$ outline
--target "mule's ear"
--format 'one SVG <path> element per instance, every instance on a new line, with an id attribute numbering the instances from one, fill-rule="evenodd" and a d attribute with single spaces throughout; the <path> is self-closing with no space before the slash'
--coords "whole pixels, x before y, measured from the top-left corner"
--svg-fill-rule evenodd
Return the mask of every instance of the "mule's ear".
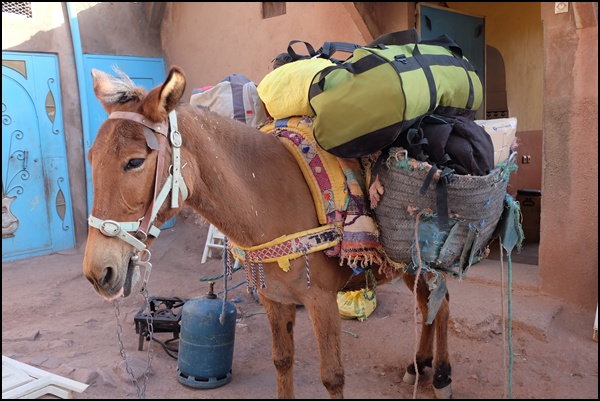
<path id="1" fill-rule="evenodd" d="M 123 104 L 132 101 L 140 101 L 148 92 L 142 87 L 136 87 L 135 83 L 123 72 L 115 67 L 115 72 L 120 76 L 117 77 L 96 69 L 92 69 L 93 86 L 95 95 L 109 115 L 117 104 Z"/>
<path id="2" fill-rule="evenodd" d="M 184 72 L 180 67 L 173 65 L 170 70 L 168 75 L 160 91 L 160 107 L 162 107 L 166 115 L 175 108 L 181 99 L 184 93 L 186 85 L 186 80 Z"/>
<path id="3" fill-rule="evenodd" d="M 184 92 L 186 84 L 185 74 L 181 68 L 177 66 L 172 66 L 164 83 L 151 90 L 141 107 L 141 113 L 145 115 L 154 121 L 162 121 L 167 118 L 168 114 L 177 106 Z"/>
<path id="4" fill-rule="evenodd" d="M 92 69 L 91 73 L 93 80 L 93 87 L 95 95 L 107 112 L 109 112 L 107 108 L 109 104 L 107 100 L 109 93 L 113 93 L 113 87 L 111 77 L 110 75 L 102 71 L 96 69 Z"/>

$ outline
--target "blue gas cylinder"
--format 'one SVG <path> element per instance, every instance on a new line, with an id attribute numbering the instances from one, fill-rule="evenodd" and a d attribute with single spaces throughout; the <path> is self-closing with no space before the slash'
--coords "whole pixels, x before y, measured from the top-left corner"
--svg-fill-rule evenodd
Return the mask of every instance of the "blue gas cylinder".
<path id="1" fill-rule="evenodd" d="M 223 309 L 223 299 L 214 294 L 214 282 L 210 282 L 210 290 L 205 296 L 193 298 L 185 302 L 182 308 L 180 336 L 179 337 L 177 378 L 182 384 L 196 388 L 215 388 L 226 384 L 231 380 L 236 320 L 236 308 L 232 302 L 226 301 L 225 306 L 223 324 L 221 324 L 220 319 Z"/>

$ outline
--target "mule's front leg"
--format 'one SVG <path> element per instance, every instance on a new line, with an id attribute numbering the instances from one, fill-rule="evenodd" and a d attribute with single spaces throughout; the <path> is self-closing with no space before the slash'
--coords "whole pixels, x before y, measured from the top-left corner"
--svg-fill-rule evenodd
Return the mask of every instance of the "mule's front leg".
<path id="1" fill-rule="evenodd" d="M 341 331 L 342 327 L 335 292 L 332 297 L 331 294 L 324 294 L 310 300 L 311 302 L 305 305 L 309 312 L 319 351 L 321 376 L 322 382 L 332 399 L 342 399 L 345 381 L 345 374 L 342 360 L 341 345 Z"/>
<path id="2" fill-rule="evenodd" d="M 270 300 L 265 297 L 261 297 L 261 301 L 268 317 L 272 335 L 272 358 L 276 369 L 277 381 L 277 392 L 278 398 L 283 399 L 294 398 L 294 375 L 293 371 L 294 363 L 294 345 L 293 330 L 295 322 L 296 312 L 296 304 L 286 305 Z"/>

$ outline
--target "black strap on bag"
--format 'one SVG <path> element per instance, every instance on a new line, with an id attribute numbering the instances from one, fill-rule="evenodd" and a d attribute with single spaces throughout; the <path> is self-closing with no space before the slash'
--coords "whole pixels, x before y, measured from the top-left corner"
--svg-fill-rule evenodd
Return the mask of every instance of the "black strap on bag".
<path id="1" fill-rule="evenodd" d="M 361 46 L 353 43 L 345 42 L 325 42 L 320 50 L 323 57 L 331 60 L 333 55 L 334 54 L 339 51 L 342 51 L 350 54 L 351 56 L 355 49 L 360 48 Z"/>
<path id="2" fill-rule="evenodd" d="M 472 109 L 474 101 L 474 88 L 471 76 L 467 73 L 470 71 L 475 71 L 473 66 L 468 61 L 464 59 L 463 52 L 459 45 L 451 38 L 447 34 L 443 34 L 435 38 L 427 40 L 421 40 L 418 44 L 441 46 L 449 50 L 454 56 L 458 62 L 466 71 L 469 84 L 469 95 L 465 109 L 469 110 Z M 416 44 L 413 55 L 427 74 L 427 70 L 431 73 L 429 69 L 426 70 L 424 67 L 431 64 L 428 60 L 430 56 L 421 54 Z M 433 76 L 426 75 L 430 88 L 430 93 L 435 93 L 435 88 L 433 91 L 432 88 Z M 430 100 L 430 108 L 432 101 L 435 106 L 435 99 Z"/>
<path id="3" fill-rule="evenodd" d="M 407 30 L 383 34 L 365 46 L 366 47 L 374 47 L 381 44 L 388 45 L 404 45 L 421 42 L 421 38 L 418 32 L 415 28 L 411 28 Z"/>
<path id="4" fill-rule="evenodd" d="M 413 51 L 413 59 L 417 61 L 421 67 L 426 78 L 429 88 L 430 100 L 430 104 L 428 110 L 428 114 L 432 113 L 436 107 L 437 99 L 437 89 L 431 68 L 425 58 L 421 53 L 419 49 L 418 44 L 415 44 Z M 473 89 L 471 84 L 470 89 L 470 94 L 472 93 Z"/>
<path id="5" fill-rule="evenodd" d="M 447 167 L 442 167 L 440 177 L 436 185 L 436 205 L 438 226 L 441 231 L 446 231 L 449 229 L 448 202 L 447 186 L 455 181 L 454 170 Z M 433 165 L 430 169 L 426 178 L 420 190 L 420 195 L 425 195 L 426 191 L 427 191 L 435 173 L 439 170 L 438 166 Z"/>
<path id="6" fill-rule="evenodd" d="M 291 40 L 289 43 L 286 53 L 282 53 L 278 55 L 272 61 L 274 69 L 275 68 L 288 63 L 300 60 L 315 58 L 324 58 L 328 59 L 336 64 L 341 64 L 344 61 L 331 57 L 336 51 L 344 51 L 352 55 L 353 50 L 361 46 L 346 42 L 325 42 L 323 46 L 316 51 L 315 51 L 313 46 L 307 42 L 299 40 Z M 298 43 L 302 43 L 306 46 L 307 54 L 301 54 L 296 52 L 292 46 Z"/>
<path id="7" fill-rule="evenodd" d="M 291 61 L 296 61 L 302 59 L 306 59 L 314 57 L 317 55 L 313 47 L 310 43 L 304 41 L 298 40 L 294 40 L 290 41 L 287 49 L 287 53 L 291 56 Z M 306 47 L 308 54 L 309 55 L 304 55 L 296 53 L 293 48 L 293 45 L 297 43 L 303 43 Z"/>
<path id="8" fill-rule="evenodd" d="M 428 83 L 430 94 L 430 102 L 428 114 L 434 113 L 437 101 L 437 91 L 433 74 L 428 66 L 443 64 L 438 61 L 441 57 L 437 55 L 423 55 L 419 49 L 419 44 L 441 46 L 447 49 L 453 54 L 456 64 L 464 68 L 469 84 L 469 94 L 465 109 L 470 110 L 474 104 L 475 98 L 474 86 L 468 71 L 474 71 L 473 67 L 468 61 L 464 59 L 462 50 L 455 41 L 445 34 L 429 40 L 414 41 L 419 39 L 418 33 L 413 29 L 383 35 L 363 48 L 377 48 L 384 49 L 390 45 L 405 45 L 414 43 L 413 56 L 409 58 L 402 54 L 396 55 L 392 62 L 374 53 L 368 55 L 354 62 L 342 63 L 331 57 L 336 51 L 344 51 L 350 53 L 361 46 L 352 43 L 342 42 L 326 42 L 320 50 L 322 56 L 331 60 L 337 64 L 325 68 L 320 73 L 320 79 L 309 88 L 309 99 L 323 92 L 326 76 L 332 71 L 338 69 L 344 69 L 353 74 L 357 75 L 383 64 L 390 63 L 399 75 L 404 72 L 419 69 L 424 71 Z M 392 43 L 384 43 L 388 41 Z"/>
<path id="9" fill-rule="evenodd" d="M 285 64 L 296 61 L 304 59 L 308 59 L 316 56 L 317 54 L 311 44 L 307 42 L 298 40 L 290 41 L 286 52 L 278 54 L 272 61 L 273 65 L 273 70 Z M 303 43 L 306 47 L 308 54 L 299 54 L 293 49 L 293 45 L 297 43 Z"/>

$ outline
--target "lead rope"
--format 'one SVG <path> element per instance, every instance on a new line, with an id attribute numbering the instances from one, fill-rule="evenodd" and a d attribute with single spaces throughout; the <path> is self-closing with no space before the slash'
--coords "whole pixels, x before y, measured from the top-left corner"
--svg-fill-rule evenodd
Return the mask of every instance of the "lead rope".
<path id="1" fill-rule="evenodd" d="M 507 253 L 508 264 L 507 273 L 507 285 L 506 292 L 507 301 L 504 297 L 504 249 L 502 245 L 502 238 L 500 235 L 499 240 L 500 253 L 501 275 L 501 292 L 502 314 L 503 338 L 503 363 L 505 374 L 504 398 L 513 399 L 512 393 L 513 387 L 512 379 L 513 373 L 513 359 L 512 336 L 512 265 L 511 254 Z M 505 302 L 507 305 L 507 316 L 505 313 Z"/>
<path id="2" fill-rule="evenodd" d="M 224 253 L 223 262 L 224 268 L 223 279 L 224 293 L 221 312 L 219 319 L 220 324 L 223 325 L 225 320 L 228 291 L 227 281 L 232 279 L 232 275 L 231 256 L 231 252 L 229 246 L 229 242 L 227 236 L 224 239 L 224 247 L 223 251 Z"/>
<path id="3" fill-rule="evenodd" d="M 141 387 L 127 359 L 127 353 L 126 355 L 122 336 L 123 332 L 123 328 L 119 319 L 121 312 L 119 308 L 119 303 L 118 299 L 113 300 L 113 304 L 115 307 L 115 316 L 117 320 L 117 340 L 119 343 L 119 352 L 125 363 L 125 368 L 141 400 L 146 398 L 146 387 L 148 383 L 148 376 L 150 372 L 150 366 L 152 362 L 152 348 L 150 345 L 154 332 L 153 317 L 150 308 L 150 301 L 148 295 L 148 281 L 151 268 L 152 270 L 152 265 L 150 262 L 150 257 L 148 252 L 148 259 L 143 260 L 141 263 L 145 265 L 144 278 L 140 292 L 144 298 L 145 305 L 148 310 L 146 317 L 146 326 L 148 342 L 147 363 L 146 368 L 144 371 L 144 381 Z"/>
<path id="4" fill-rule="evenodd" d="M 417 255 L 417 259 L 419 263 L 417 271 L 415 275 L 415 279 L 413 287 L 414 303 L 413 309 L 414 327 L 414 347 L 413 362 L 415 370 L 415 376 L 416 374 L 415 382 L 413 386 L 413 399 L 416 399 L 418 388 L 419 376 L 419 372 L 416 355 L 417 355 L 418 341 L 417 318 L 417 306 L 418 302 L 417 289 L 418 283 L 422 268 L 421 250 L 419 244 L 419 238 L 418 231 L 420 216 L 421 213 L 417 213 L 415 223 L 414 235 L 415 241 L 415 247 Z"/>
<path id="5" fill-rule="evenodd" d="M 129 365 L 122 338 L 122 333 L 123 331 L 122 326 L 119 321 L 120 313 L 119 304 L 117 298 L 113 302 L 115 309 L 115 315 L 117 322 L 117 335 L 119 346 L 119 351 L 121 356 L 124 361 L 126 371 L 129 375 L 136 389 L 139 399 L 146 399 L 145 394 L 152 358 L 152 352 L 150 344 L 148 344 L 147 357 L 147 365 L 143 375 L 143 383 L 141 388 L 131 366 Z M 146 316 L 146 324 L 148 332 L 147 337 L 152 339 L 153 335 L 153 319 L 150 312 L 150 306 L 147 288 L 147 286 L 143 287 L 142 294 L 149 312 Z"/>

